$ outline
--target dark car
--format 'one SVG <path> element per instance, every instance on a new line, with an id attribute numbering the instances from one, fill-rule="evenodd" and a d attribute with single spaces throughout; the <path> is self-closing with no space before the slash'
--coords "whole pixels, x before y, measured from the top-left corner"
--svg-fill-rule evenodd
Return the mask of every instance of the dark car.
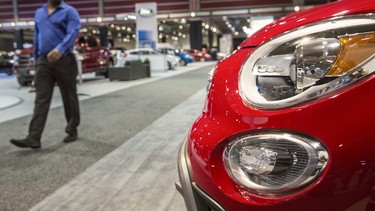
<path id="1" fill-rule="evenodd" d="M 10 52 L 6 52 L 2 51 L 4 52 L 0 52 L 0 73 L 6 73 L 7 75 L 11 75 L 13 74 L 13 70 L 12 68 L 15 61 L 14 62 L 13 57 L 14 53 Z"/>
<path id="2" fill-rule="evenodd" d="M 106 48 L 100 46 L 97 40 L 94 36 L 90 35 L 80 35 L 77 39 L 75 45 L 75 50 L 82 63 L 82 72 L 84 73 L 95 72 L 100 75 L 105 75 L 103 76 L 108 77 L 108 68 L 114 66 L 114 59 L 110 51 Z M 33 55 L 33 48 L 30 48 L 19 51 L 17 55 L 19 57 L 18 61 L 14 67 L 14 71 L 18 73 L 18 81 L 21 86 L 27 86 L 31 84 L 33 80 L 35 73 L 35 67 Z"/>

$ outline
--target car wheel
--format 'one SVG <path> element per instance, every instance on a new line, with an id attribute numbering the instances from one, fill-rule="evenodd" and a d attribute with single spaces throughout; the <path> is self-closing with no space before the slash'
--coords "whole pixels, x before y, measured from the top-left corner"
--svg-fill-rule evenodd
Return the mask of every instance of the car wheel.
<path id="1" fill-rule="evenodd" d="M 113 60 L 109 60 L 105 71 L 103 74 L 105 78 L 108 78 L 109 76 L 109 69 L 114 67 L 114 61 Z"/>
<path id="2" fill-rule="evenodd" d="M 170 62 L 168 60 L 168 70 L 172 70 L 172 66 Z"/>
<path id="3" fill-rule="evenodd" d="M 200 58 L 200 62 L 205 62 L 207 60 L 204 58 Z"/>
<path id="4" fill-rule="evenodd" d="M 21 86 L 25 87 L 26 86 L 30 86 L 32 82 L 33 81 L 28 80 L 24 77 L 17 77 L 18 82 Z"/>
<path id="5" fill-rule="evenodd" d="M 181 59 L 179 62 L 179 65 L 182 66 L 186 66 L 187 65 L 186 61 L 185 61 Z"/>

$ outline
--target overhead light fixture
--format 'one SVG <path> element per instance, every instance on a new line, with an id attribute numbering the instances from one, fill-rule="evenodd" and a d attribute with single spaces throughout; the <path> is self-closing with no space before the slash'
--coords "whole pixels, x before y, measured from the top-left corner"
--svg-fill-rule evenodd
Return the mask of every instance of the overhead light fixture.
<path id="1" fill-rule="evenodd" d="M 98 17 L 97 20 L 97 22 L 102 22 L 102 18 L 100 17 Z"/>
<path id="2" fill-rule="evenodd" d="M 196 16 L 195 12 L 191 12 L 191 17 L 195 17 Z"/>
<path id="3" fill-rule="evenodd" d="M 300 7 L 299 6 L 295 6 L 294 9 L 297 13 L 300 9 Z"/>

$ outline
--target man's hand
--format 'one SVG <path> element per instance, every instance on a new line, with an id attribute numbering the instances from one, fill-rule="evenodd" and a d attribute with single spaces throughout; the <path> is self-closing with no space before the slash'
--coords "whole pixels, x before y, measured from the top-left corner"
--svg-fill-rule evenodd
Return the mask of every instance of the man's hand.
<path id="1" fill-rule="evenodd" d="M 56 49 L 53 49 L 53 50 L 49 52 L 47 56 L 47 60 L 50 62 L 54 62 L 58 61 L 61 57 L 62 55 L 60 51 Z"/>

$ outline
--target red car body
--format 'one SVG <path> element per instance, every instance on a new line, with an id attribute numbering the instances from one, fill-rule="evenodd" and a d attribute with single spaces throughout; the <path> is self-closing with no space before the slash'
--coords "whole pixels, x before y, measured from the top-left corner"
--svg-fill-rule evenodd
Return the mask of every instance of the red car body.
<path id="1" fill-rule="evenodd" d="M 194 60 L 197 61 L 205 62 L 206 61 L 211 61 L 211 59 L 212 59 L 210 54 L 209 54 L 205 51 L 200 51 L 196 49 L 192 49 L 188 50 L 189 54 L 194 57 Z"/>
<path id="2" fill-rule="evenodd" d="M 75 50 L 82 56 L 78 56 L 82 63 L 82 73 L 96 72 L 102 74 L 107 77 L 108 73 L 108 67 L 113 66 L 114 64 L 114 60 L 112 55 L 109 49 L 100 46 L 99 43 L 95 37 L 91 35 L 79 35 L 75 43 Z M 18 81 L 21 86 L 25 86 L 30 85 L 33 80 L 35 72 L 34 62 L 33 58 L 34 48 L 27 48 L 29 49 L 24 49 L 17 53 L 19 59 L 13 67 L 13 71 L 18 74 Z"/>
<path id="3" fill-rule="evenodd" d="M 106 71 L 108 66 L 114 66 L 114 60 L 113 56 L 108 48 L 102 47 L 99 44 L 99 43 L 95 37 L 91 35 L 86 35 L 78 37 L 76 45 L 76 50 L 83 56 L 82 65 L 82 69 L 83 73 L 96 71 L 101 70 L 105 72 Z"/>
<path id="4" fill-rule="evenodd" d="M 344 0 L 319 6 L 283 17 L 267 26 L 243 42 L 231 56 L 219 62 L 213 71 L 212 81 L 209 87 L 204 111 L 193 125 L 187 138 L 181 147 L 179 154 L 179 167 L 180 181 L 176 183 L 177 189 L 182 193 L 188 210 L 331 210 L 375 210 L 375 130 L 372 124 L 375 118 L 374 105 L 375 76 L 371 70 L 375 68 L 375 64 L 370 62 L 374 54 L 375 17 L 371 13 L 375 11 L 375 0 Z M 268 93 L 268 89 L 262 88 L 260 71 L 265 66 L 259 65 L 264 57 L 272 57 L 275 51 L 288 51 L 288 48 L 275 47 L 280 40 L 286 40 L 285 46 L 292 45 L 288 37 L 300 34 L 313 28 L 320 32 L 310 36 L 323 41 L 336 42 L 329 37 L 339 35 L 336 40 L 349 36 L 348 43 L 357 36 L 361 37 L 358 45 L 351 45 L 356 51 L 350 56 L 359 57 L 367 48 L 371 51 L 367 59 L 349 68 L 345 74 L 332 77 L 326 80 L 343 79 L 318 92 L 310 93 L 311 98 L 307 100 L 298 99 L 303 93 L 310 92 L 312 87 L 301 89 L 301 93 L 281 100 L 271 100 L 267 103 L 256 94 L 251 96 L 247 91 Z M 240 173 L 250 159 L 247 149 L 263 150 L 283 136 L 286 140 L 291 137 L 303 140 L 313 140 L 302 143 L 312 143 L 313 148 L 318 145 L 324 152 L 322 157 L 318 152 L 314 168 L 320 166 L 319 170 L 313 172 L 308 181 L 294 186 L 284 186 L 274 191 L 271 184 L 266 189 L 260 180 L 280 177 L 293 167 L 283 168 L 282 173 L 259 173 L 255 167 L 245 174 Z M 361 76 L 352 83 L 342 81 L 354 79 L 348 72 L 357 68 Z M 257 87 L 250 89 L 252 85 L 246 84 L 252 74 L 257 74 Z M 256 146 L 252 146 L 243 151 L 256 137 L 260 137 Z M 288 155 L 292 162 L 287 161 L 289 166 L 295 165 L 295 155 Z M 299 43 L 295 48 L 301 50 L 312 47 Z M 340 43 L 341 47 L 336 53 L 341 55 L 345 51 L 344 44 Z M 272 75 L 278 69 L 270 68 L 264 71 Z M 265 146 L 260 138 L 267 138 L 271 140 Z M 241 168 L 234 169 L 232 163 L 240 163 Z M 334 24 L 341 24 L 340 28 L 329 29 Z M 277 50 L 261 55 L 273 47 Z M 244 176 L 244 182 L 236 175 Z M 322 33 L 329 38 L 321 38 Z M 321 81 L 323 85 L 331 82 Z M 368 19 L 369 23 L 361 26 Z M 256 67 L 258 72 L 254 73 Z"/>

